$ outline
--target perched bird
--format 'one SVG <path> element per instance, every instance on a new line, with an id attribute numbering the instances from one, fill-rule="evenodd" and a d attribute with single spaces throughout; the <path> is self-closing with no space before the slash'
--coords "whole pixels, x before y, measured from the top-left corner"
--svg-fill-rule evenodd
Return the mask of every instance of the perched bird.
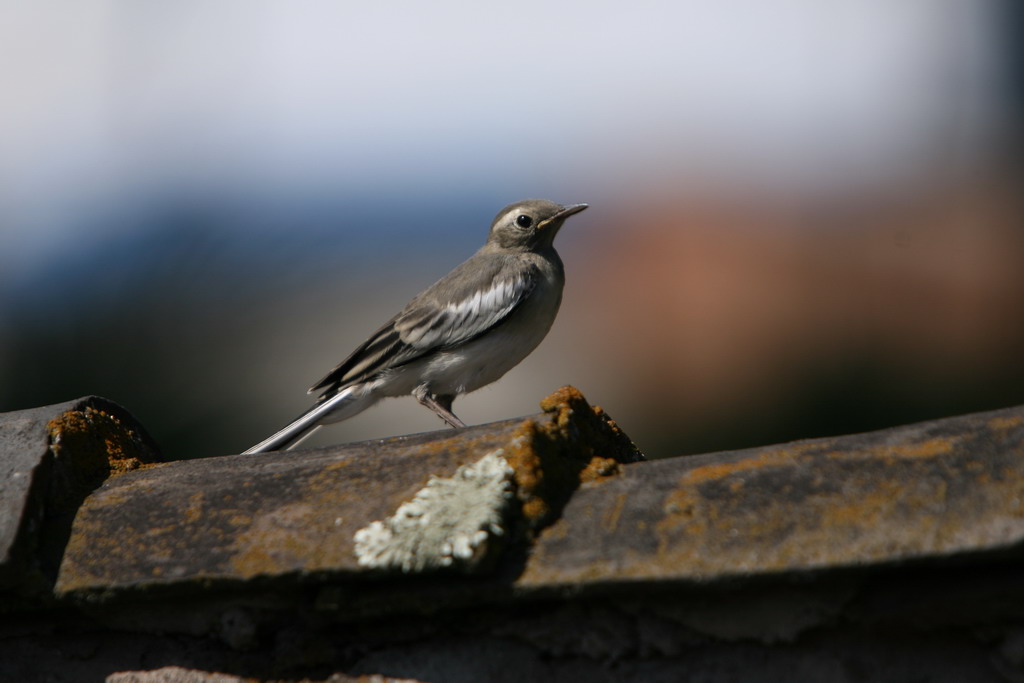
<path id="1" fill-rule="evenodd" d="M 321 426 L 350 418 L 385 397 L 412 395 L 452 427 L 466 426 L 451 410 L 454 398 L 496 381 L 537 347 L 550 329 L 560 305 L 564 281 L 563 264 L 552 243 L 566 218 L 587 208 L 587 204 L 563 206 L 549 201 L 532 199 L 504 207 L 494 219 L 485 245 L 465 262 L 411 300 L 409 304 L 308 391 L 322 392 L 317 403 L 293 422 L 250 449 L 247 454 L 292 448 Z"/>

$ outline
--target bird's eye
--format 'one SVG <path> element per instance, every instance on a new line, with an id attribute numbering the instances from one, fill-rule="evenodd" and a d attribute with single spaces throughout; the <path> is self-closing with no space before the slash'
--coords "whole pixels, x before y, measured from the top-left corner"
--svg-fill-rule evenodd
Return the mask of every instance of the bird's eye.
<path id="1" fill-rule="evenodd" d="M 526 215 L 519 215 L 516 219 L 516 223 L 519 227 L 524 228 L 528 228 L 532 226 L 533 220 L 530 216 Z"/>

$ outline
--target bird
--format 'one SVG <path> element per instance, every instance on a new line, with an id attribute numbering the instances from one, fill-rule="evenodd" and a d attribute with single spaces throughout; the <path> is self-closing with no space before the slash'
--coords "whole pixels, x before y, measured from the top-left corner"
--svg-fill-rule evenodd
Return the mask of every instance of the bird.
<path id="1" fill-rule="evenodd" d="M 531 353 L 541 343 L 551 327 L 560 306 L 565 278 L 563 264 L 552 242 L 567 218 L 588 208 L 587 204 L 563 205 L 540 199 L 529 199 L 505 206 L 494 218 L 484 245 L 472 256 L 418 295 L 308 391 L 320 394 L 316 404 L 282 429 L 244 452 L 250 454 L 293 449 L 320 427 L 350 418 L 386 397 L 412 396 L 454 429 L 467 426 L 451 411 L 454 399 L 498 380 Z"/>

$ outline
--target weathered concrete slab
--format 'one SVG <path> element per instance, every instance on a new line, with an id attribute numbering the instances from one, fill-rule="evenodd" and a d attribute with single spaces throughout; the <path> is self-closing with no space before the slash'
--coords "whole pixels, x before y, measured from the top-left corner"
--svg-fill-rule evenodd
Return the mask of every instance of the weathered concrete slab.
<path id="1" fill-rule="evenodd" d="M 96 397 L 87 397 L 59 404 L 0 415 L 0 593 L 11 593 L 0 603 L 8 607 L 18 600 L 49 593 L 74 514 L 82 500 L 114 471 L 122 471 L 157 459 L 156 449 L 144 430 L 128 412 L 110 401 Z"/>
<path id="2" fill-rule="evenodd" d="M 231 456 L 163 464 L 112 479 L 89 497 L 77 516 L 56 586 L 59 594 L 114 594 L 121 590 L 205 585 L 208 581 L 243 582 L 256 578 L 367 573 L 357 554 L 357 533 L 364 537 L 373 524 L 403 516 L 399 508 L 423 494 L 432 478 L 448 477 L 496 452 L 507 462 L 517 511 L 503 538 L 527 536 L 553 519 L 580 482 L 618 473 L 620 463 L 643 458 L 600 409 L 592 409 L 575 389 L 566 388 L 545 400 L 542 415 L 453 431 L 449 430 L 334 447 L 247 456 Z M 485 558 L 469 547 L 474 570 L 486 566 Z M 425 528 L 438 526 L 435 516 Z"/>
<path id="3" fill-rule="evenodd" d="M 671 580 L 705 582 L 712 580 L 893 563 L 1018 549 L 1024 539 L 1024 408 L 1018 407 L 849 436 L 802 441 L 769 447 L 643 463 L 625 468 L 622 476 L 583 486 L 566 507 L 561 519 L 541 533 L 516 587 L 523 589 Z"/>

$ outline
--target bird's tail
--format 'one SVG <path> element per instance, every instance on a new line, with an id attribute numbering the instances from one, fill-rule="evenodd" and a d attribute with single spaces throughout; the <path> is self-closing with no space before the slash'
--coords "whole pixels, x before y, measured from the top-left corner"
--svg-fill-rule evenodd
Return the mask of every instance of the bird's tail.
<path id="1" fill-rule="evenodd" d="M 368 408 L 376 399 L 357 385 L 343 390 L 337 394 L 318 403 L 282 429 L 247 450 L 242 454 L 254 454 L 272 451 L 292 449 L 315 432 L 319 427 L 346 419 Z"/>

